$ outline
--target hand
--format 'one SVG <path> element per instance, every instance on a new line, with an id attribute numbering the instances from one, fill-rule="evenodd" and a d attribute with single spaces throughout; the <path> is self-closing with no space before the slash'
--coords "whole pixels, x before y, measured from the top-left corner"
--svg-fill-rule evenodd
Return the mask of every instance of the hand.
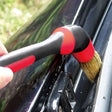
<path id="1" fill-rule="evenodd" d="M 13 73 L 11 69 L 4 67 L 0 67 L 0 89 L 1 89 L 7 85 L 13 78 Z M 6 49 L 2 43 L 0 41 L 0 56 L 1 56 L 8 53 Z"/>

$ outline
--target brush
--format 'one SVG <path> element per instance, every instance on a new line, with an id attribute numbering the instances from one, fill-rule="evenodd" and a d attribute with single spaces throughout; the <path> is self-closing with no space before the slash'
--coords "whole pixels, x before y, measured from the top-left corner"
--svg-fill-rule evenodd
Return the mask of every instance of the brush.
<path id="1" fill-rule="evenodd" d="M 90 81 L 94 80 L 94 79 L 98 72 L 101 66 L 101 61 L 99 56 L 94 49 L 92 42 L 88 35 L 80 26 L 74 25 L 67 25 L 69 26 L 60 27 L 55 30 L 54 31 L 49 38 L 42 42 L 28 46 L 25 47 L 11 52 L 5 55 L 0 57 L 0 66 L 4 66 L 10 68 L 13 72 L 17 72 L 17 71 L 22 69 L 32 64 L 36 61 L 40 59 L 49 55 L 56 54 L 66 55 L 72 53 L 74 57 L 78 60 L 82 68 L 86 74 L 86 75 Z"/>
<path id="2" fill-rule="evenodd" d="M 25 47 L 11 52 L 7 54 L 0 57 L 0 66 L 8 67 L 9 68 L 14 72 L 16 72 L 32 64 L 36 61 L 47 56 L 54 54 L 59 54 L 64 55 L 72 53 L 73 49 L 74 51 L 75 43 L 75 39 L 73 35 L 70 31 L 65 28 L 61 27 L 62 28 L 56 28 L 60 30 L 61 31 L 56 31 L 56 30 L 52 33 L 50 37 L 44 41 L 28 46 Z"/>
<path id="3" fill-rule="evenodd" d="M 100 56 L 95 49 L 90 38 L 88 34 L 84 29 L 79 26 L 72 26 L 71 31 L 73 33 L 74 37 L 78 37 L 76 38 L 75 39 L 75 46 L 76 46 L 74 50 L 74 54 L 73 52 L 72 54 L 78 61 L 79 62 L 82 69 L 86 75 L 87 77 L 91 82 L 94 81 L 95 78 L 99 71 L 101 67 L 102 63 Z"/>

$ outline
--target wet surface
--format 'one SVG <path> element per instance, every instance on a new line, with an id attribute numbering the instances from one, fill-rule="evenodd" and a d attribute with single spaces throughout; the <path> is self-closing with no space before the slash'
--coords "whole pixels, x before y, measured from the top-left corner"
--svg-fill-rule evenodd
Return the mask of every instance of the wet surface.
<path id="1" fill-rule="evenodd" d="M 48 101 L 52 101 L 48 98 L 54 95 L 53 92 L 54 89 L 59 87 L 63 87 L 63 89 L 67 91 L 67 94 L 63 94 L 65 98 L 69 92 L 67 88 L 65 87 L 67 82 L 66 83 L 66 78 L 68 82 L 72 80 L 72 84 L 76 83 L 77 75 L 79 72 L 80 68 L 78 62 L 74 59 L 72 55 L 64 56 L 59 56 L 61 55 L 58 56 L 53 56 L 45 58 L 42 59 L 37 62 L 29 67 L 15 74 L 15 78 L 12 83 L 11 83 L 5 88 L 1 91 L 0 96 L 1 94 L 1 98 L 0 100 L 2 108 L 8 103 L 7 108 L 6 106 L 5 112 L 18 112 L 27 111 L 29 108 L 36 95 L 38 95 L 38 96 L 35 101 L 35 105 L 33 105 L 32 110 L 32 112 L 37 112 L 44 108 L 46 108 Z M 12 46 L 16 46 L 13 48 L 15 49 L 28 45 L 32 43 L 39 42 L 43 40 L 48 37 L 55 28 L 61 26 L 71 23 L 73 19 L 78 7 L 81 1 L 77 0 L 70 0 L 66 2 L 66 0 L 62 1 L 58 0 L 56 4 L 52 4 L 51 9 L 47 10 L 47 14 L 43 13 L 40 17 L 41 18 L 37 19 L 26 28 L 15 35 L 15 40 L 11 40 L 8 44 L 12 43 Z M 76 24 L 83 26 L 86 31 L 90 34 L 91 38 L 93 38 L 96 30 L 99 24 L 99 22 L 104 12 L 104 10 L 108 1 L 103 1 L 101 6 L 101 0 L 94 0 L 96 1 L 89 0 L 85 0 L 85 3 L 82 9 L 81 13 L 76 22 Z M 82 110 L 81 108 L 86 99 L 88 92 L 92 90 L 92 86 L 93 86 L 87 78 L 84 73 L 81 76 L 80 80 L 75 92 L 75 96 L 74 105 L 75 105 L 74 112 L 81 112 Z M 108 40 L 105 35 L 109 35 L 107 33 L 105 34 L 99 34 L 95 44 L 96 51 L 97 49 L 103 59 L 104 49 L 105 51 L 106 44 L 103 40 Z M 63 92 L 61 89 L 61 93 L 59 90 L 59 94 L 54 94 L 56 95 L 60 95 L 61 101 L 65 101 L 64 100 L 61 96 Z M 55 84 L 58 83 L 57 78 L 60 82 L 65 81 L 65 83 L 59 83 L 62 85 L 57 87 Z M 89 100 L 87 100 L 87 104 L 86 102 L 83 107 L 86 108 L 89 103 L 90 105 L 91 101 L 88 103 Z M 64 75 L 59 75 L 63 72 L 66 73 L 66 77 L 63 76 Z M 65 102 L 67 107 L 67 104 L 69 109 L 71 109 L 70 105 Z M 66 111 L 65 105 L 60 104 Z M 95 17 L 95 19 L 93 15 L 97 15 Z M 106 24 L 109 25 L 108 21 Z M 101 28 L 103 29 L 102 31 L 106 30 L 105 29 Z M 60 76 L 61 78 L 63 80 L 60 80 Z M 108 32 L 108 28 L 106 29 Z M 74 87 L 72 87 L 71 92 L 73 88 Z M 53 99 L 51 100 L 55 100 L 57 99 Z M 63 8 L 61 7 L 64 6 Z M 100 6 L 99 8 L 97 7 Z M 85 13 L 84 11 L 85 8 Z M 103 53 L 102 51 L 103 48 Z"/>

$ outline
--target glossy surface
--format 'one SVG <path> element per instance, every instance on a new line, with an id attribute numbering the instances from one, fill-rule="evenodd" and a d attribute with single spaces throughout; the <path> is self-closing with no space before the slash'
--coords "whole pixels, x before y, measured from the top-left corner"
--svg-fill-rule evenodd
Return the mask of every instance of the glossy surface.
<path id="1" fill-rule="evenodd" d="M 90 112 L 91 110 L 91 104 L 93 103 L 95 88 L 96 80 L 95 82 L 91 84 L 84 74 L 80 70 L 80 68 L 78 62 L 74 59 L 72 55 L 64 56 L 57 55 L 56 57 L 53 56 L 45 58 L 39 61 L 27 68 L 15 74 L 15 78 L 12 83 L 10 83 L 7 87 L 2 90 L 1 91 L 1 100 L 1 109 L 2 111 L 4 107 L 6 112 L 21 112 L 26 111 L 31 112 L 48 111 L 52 109 L 56 112 L 60 109 L 64 109 L 65 112 L 73 111 L 76 112 L 82 112 L 80 111 Z M 26 28 L 15 35 L 15 39 L 11 41 L 13 47 L 15 45 L 15 49 L 20 47 L 20 44 L 22 48 L 22 46 L 41 41 L 48 37 L 50 34 L 56 27 L 74 23 L 73 17 L 74 18 L 81 1 L 81 0 L 70 0 L 66 1 L 54 0 L 53 4 L 51 6 L 51 11 L 48 7 L 49 10 L 48 13 L 43 13 L 43 15 L 41 15 L 39 19 L 35 19 L 29 26 L 30 27 Z M 109 0 L 106 1 L 102 0 L 83 0 L 83 4 L 79 13 L 76 19 L 75 24 L 81 25 L 88 32 L 92 39 L 93 39 L 105 10 L 107 4 Z M 101 56 L 103 58 L 106 45 L 104 41 L 101 36 L 97 36 L 97 38 L 95 42 L 95 45 L 96 51 L 97 49 Z M 31 31 L 32 35 L 30 39 L 28 35 Z M 6 108 L 5 109 L 6 104 L 7 102 L 8 104 Z M 22 38 L 27 37 L 25 40 Z M 53 101 L 55 105 L 52 105 Z M 26 32 L 24 36 L 24 31 Z M 99 44 L 102 43 L 104 44 Z M 102 52 L 103 49 L 103 54 Z M 11 99 L 10 101 L 8 100 Z"/>
<path id="2" fill-rule="evenodd" d="M 5 107 L 8 102 L 8 106 L 5 111 L 10 111 L 12 112 L 16 110 L 17 111 L 22 111 L 28 109 L 30 103 L 35 95 L 38 94 L 39 88 L 41 89 L 42 88 L 41 85 L 43 81 L 46 76 L 46 73 L 50 67 L 51 63 L 56 62 L 52 60 L 54 60 L 54 56 L 50 56 L 37 62 L 29 67 L 15 74 L 15 76 L 13 80 L 8 86 L 1 90 L 0 94 L 1 110 L 4 110 Z M 70 8 L 71 5 L 80 3 L 76 0 L 77 1 L 68 1 L 67 9 L 66 6 L 64 9 L 63 5 L 65 5 L 66 1 L 66 0 L 61 1 L 59 0 L 54 0 L 44 12 L 38 16 L 38 15 L 33 18 L 29 23 L 19 30 L 7 44 L 9 51 L 12 49 L 16 49 L 22 47 L 36 42 L 36 43 L 41 41 L 48 37 L 55 28 L 59 26 L 62 26 L 66 23 L 64 22 L 69 23 L 71 22 L 77 7 L 71 8 L 73 7 Z M 55 59 L 57 60 L 61 60 L 61 56 L 59 59 Z M 47 83 L 51 84 L 51 82 L 49 82 Z M 67 15 L 71 15 L 70 17 Z M 52 70 L 55 71 L 55 69 Z M 15 106 L 15 107 L 13 106 L 14 104 Z M 57 67 L 58 68 L 59 64 Z"/>
<path id="3" fill-rule="evenodd" d="M 111 85 L 112 74 L 111 76 L 112 72 L 111 70 L 112 65 L 111 58 L 112 60 L 111 48 L 112 42 L 111 44 L 112 40 L 112 19 L 111 21 L 112 15 L 111 16 L 112 10 L 112 1 L 110 1 L 108 6 L 107 9 L 109 9 L 105 11 L 105 18 L 102 25 L 100 30 L 99 33 L 98 37 L 98 42 L 94 43 L 96 44 L 96 47 L 100 53 L 103 58 L 103 63 L 99 77 L 97 83 L 96 91 L 94 101 L 94 108 L 92 109 L 93 111 L 94 112 L 100 111 L 105 112 L 111 112 L 112 110 L 111 111 L 111 106 L 112 104 L 110 103 L 111 101 L 112 83 Z M 101 50 L 100 50 L 101 48 L 105 48 Z M 99 44 L 100 42 L 100 46 Z"/>

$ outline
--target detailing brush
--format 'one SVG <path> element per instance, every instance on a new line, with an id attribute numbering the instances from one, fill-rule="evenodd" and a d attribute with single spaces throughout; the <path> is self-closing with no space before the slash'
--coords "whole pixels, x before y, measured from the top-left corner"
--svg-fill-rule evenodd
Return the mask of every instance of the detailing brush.
<path id="1" fill-rule="evenodd" d="M 74 50 L 74 53 L 72 53 L 74 57 L 78 60 L 81 66 L 81 67 L 89 80 L 92 82 L 94 80 L 100 69 L 102 64 L 101 59 L 99 55 L 95 50 L 90 38 L 86 31 L 84 31 L 84 29 L 79 26 L 72 26 L 71 30 L 74 36 L 74 37 L 78 37 L 74 40 L 76 40 L 75 44 L 76 46 Z"/>
<path id="2" fill-rule="evenodd" d="M 55 30 L 49 38 L 44 41 L 43 41 L 39 43 L 28 46 L 25 47 L 11 52 L 7 54 L 0 57 L 0 66 L 8 67 L 9 68 L 14 72 L 16 72 L 32 64 L 36 61 L 49 55 L 55 54 L 59 54 L 64 55 L 72 53 L 73 49 L 74 51 L 75 43 L 75 39 L 71 31 L 70 31 L 65 28 L 62 27 L 58 29 L 60 30 L 58 31 Z"/>
<path id="3" fill-rule="evenodd" d="M 90 61 L 84 63 L 80 63 L 80 64 L 88 79 L 92 82 L 95 78 L 98 73 L 100 68 L 101 68 L 101 65 L 102 63 L 99 55 L 96 50 L 93 57 Z"/>
<path id="4" fill-rule="evenodd" d="M 3 66 L 8 67 L 14 72 L 15 72 L 22 69 L 23 68 L 30 65 L 35 62 L 35 61 L 52 54 L 59 54 L 64 55 L 68 54 L 73 53 L 73 55 L 81 64 L 82 69 L 83 69 L 87 76 L 90 81 L 94 80 L 94 79 L 98 72 L 101 66 L 101 61 L 99 56 L 95 51 L 91 41 L 87 33 L 81 27 L 74 25 L 69 25 L 71 26 L 66 26 L 57 28 L 48 39 L 42 42 L 32 45 L 13 51 L 8 54 L 1 57 L 0 58 L 0 66 Z"/>

